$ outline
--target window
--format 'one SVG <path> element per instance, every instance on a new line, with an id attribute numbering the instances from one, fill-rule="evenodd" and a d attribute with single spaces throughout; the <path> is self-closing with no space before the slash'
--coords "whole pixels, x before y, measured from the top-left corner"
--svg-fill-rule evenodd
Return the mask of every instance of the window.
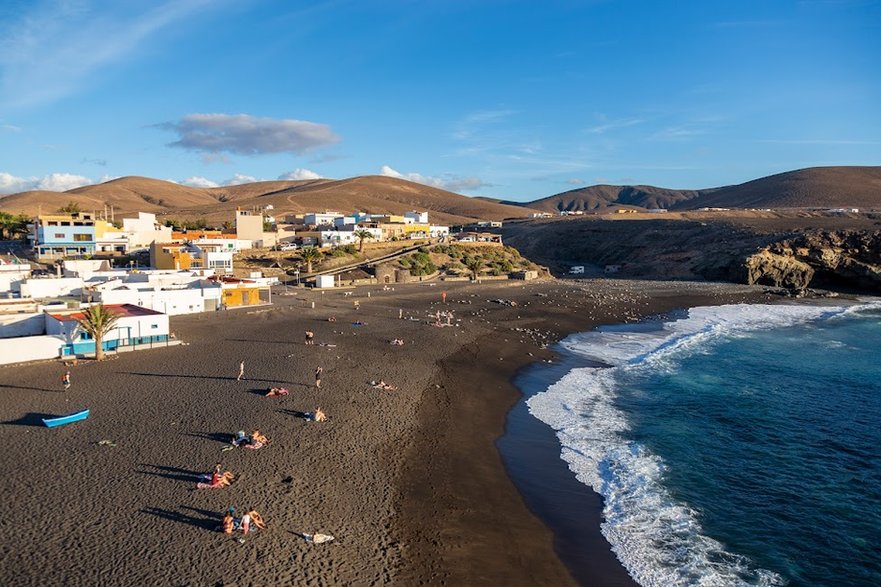
<path id="1" fill-rule="evenodd" d="M 159 328 L 158 324 L 152 324 L 151 327 L 151 329 L 157 329 Z"/>
<path id="2" fill-rule="evenodd" d="M 92 236 L 88 234 L 78 233 L 73 235 L 73 239 L 75 242 L 90 241 L 92 240 Z"/>
<path id="3" fill-rule="evenodd" d="M 49 226 L 58 226 L 58 221 L 48 221 L 47 224 Z"/>
<path id="4" fill-rule="evenodd" d="M 55 239 L 62 239 L 66 236 L 62 233 L 55 233 L 54 236 Z"/>
<path id="5" fill-rule="evenodd" d="M 62 226 L 71 226 L 71 222 L 69 221 L 61 221 L 60 224 Z"/>

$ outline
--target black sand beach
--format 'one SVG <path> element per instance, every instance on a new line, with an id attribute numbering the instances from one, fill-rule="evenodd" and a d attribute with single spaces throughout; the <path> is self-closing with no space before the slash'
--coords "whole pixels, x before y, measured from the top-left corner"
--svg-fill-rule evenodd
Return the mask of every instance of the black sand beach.
<path id="1" fill-rule="evenodd" d="M 761 290 L 731 285 L 611 281 L 513 283 L 360 288 L 353 293 L 303 291 L 274 298 L 275 306 L 172 318 L 172 328 L 185 345 L 118 355 L 100 363 L 82 361 L 72 369 L 72 390 L 62 391 L 60 363 L 50 362 L 0 368 L 0 436 L 6 448 L 0 460 L 0 494 L 9 508 L 2 520 L 0 583 L 11 585 L 198 585 L 487 584 L 585 584 L 627 580 L 599 533 L 599 500 L 595 497 L 584 519 L 593 537 L 579 563 L 565 553 L 573 548 L 541 522 L 542 509 L 513 485 L 495 443 L 519 394 L 511 379 L 524 365 L 554 356 L 542 345 L 572 332 L 697 304 L 756 301 Z M 227 536 L 214 530 L 225 510 L 254 507 L 267 519 L 268 529 L 255 534 Z M 218 462 L 241 476 L 230 488 L 196 491 L 196 478 Z M 259 451 L 221 450 L 234 432 L 262 430 L 273 442 Z M 39 416 L 65 414 L 88 406 L 90 419 L 53 430 L 40 426 Z M 330 421 L 310 424 L 298 416 L 321 405 Z M 321 546 L 304 541 L 301 533 L 331 533 L 337 539 Z M 436 312 L 451 310 L 455 327 L 433 327 Z M 290 388 L 289 396 L 269 399 L 262 394 L 273 385 Z M 367 384 L 379 378 L 398 387 L 396 391 L 380 391 Z M 547 451 L 518 466 L 528 478 L 530 464 L 546 459 Z M 313 369 L 324 368 L 321 390 L 314 387 Z M 305 330 L 315 331 L 315 345 L 303 345 Z M 245 381 L 235 381 L 240 360 L 245 362 Z M 403 338 L 404 346 L 389 345 L 393 338 Z M 448 291 L 447 304 L 439 303 L 442 290 Z"/>

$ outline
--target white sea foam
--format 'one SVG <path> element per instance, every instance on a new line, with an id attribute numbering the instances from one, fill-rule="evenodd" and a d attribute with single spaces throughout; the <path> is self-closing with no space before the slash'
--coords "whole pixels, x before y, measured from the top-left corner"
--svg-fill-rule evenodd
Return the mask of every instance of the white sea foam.
<path id="1" fill-rule="evenodd" d="M 750 331 L 846 316 L 856 311 L 877 311 L 881 305 L 876 302 L 846 307 L 835 306 L 733 305 L 690 309 L 688 316 L 651 330 L 626 332 L 612 329 L 570 336 L 561 344 L 570 351 L 604 363 L 612 367 L 574 369 L 546 391 L 533 396 L 527 403 L 532 414 L 556 430 L 565 460 L 578 479 L 602 495 L 605 501 L 602 531 L 633 578 L 645 587 L 666 587 L 676 585 L 718 586 L 743 585 L 783 585 L 785 580 L 773 572 L 757 568 L 747 558 L 725 551 L 724 546 L 703 533 L 697 515 L 686 504 L 675 501 L 661 483 L 665 464 L 643 446 L 626 438 L 629 427 L 625 414 L 614 406 L 618 376 L 629 369 L 669 369 L 683 355 L 703 351 L 708 343 L 723 336 L 738 336 Z"/>

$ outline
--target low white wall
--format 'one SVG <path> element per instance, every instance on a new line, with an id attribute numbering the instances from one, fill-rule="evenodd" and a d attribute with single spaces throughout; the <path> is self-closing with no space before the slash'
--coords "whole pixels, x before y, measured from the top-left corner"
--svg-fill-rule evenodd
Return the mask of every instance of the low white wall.
<path id="1" fill-rule="evenodd" d="M 4 315 L 0 314 L 0 338 L 8 338 L 41 335 L 45 333 L 45 319 L 43 313 L 34 313 L 30 314 L 10 314 Z"/>
<path id="2" fill-rule="evenodd" d="M 153 291 L 149 290 L 140 291 L 134 290 L 116 290 L 101 292 L 98 297 L 103 304 L 131 304 L 155 310 L 170 315 L 176 315 L 202 312 L 218 307 L 221 294 L 221 288 L 214 287 L 210 288 Z M 215 300 L 208 303 L 206 308 L 206 300 Z"/>
<path id="3" fill-rule="evenodd" d="M 64 342 L 63 338 L 59 336 L 30 336 L 6 339 L 0 339 L 0 364 L 8 364 L 38 360 L 58 358 L 60 354 L 60 349 Z"/>
<path id="4" fill-rule="evenodd" d="M 81 278 L 45 278 L 43 279 L 29 279 L 21 284 L 21 293 L 22 297 L 28 297 L 36 299 L 60 297 L 68 295 L 78 295 L 82 293 L 83 281 Z"/>

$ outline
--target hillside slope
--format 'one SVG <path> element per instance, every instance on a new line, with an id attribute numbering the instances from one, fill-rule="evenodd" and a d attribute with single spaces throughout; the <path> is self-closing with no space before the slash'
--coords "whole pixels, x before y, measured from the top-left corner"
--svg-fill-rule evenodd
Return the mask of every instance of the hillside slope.
<path id="1" fill-rule="evenodd" d="M 881 167 L 852 167 L 817 167 L 786 172 L 736 185 L 695 190 L 668 189 L 651 186 L 624 186 L 598 185 L 571 190 L 519 205 L 547 212 L 601 210 L 613 206 L 635 206 L 645 208 L 664 208 L 676 210 L 689 210 L 704 207 L 739 208 L 831 208 L 852 207 L 870 209 L 881 209 Z"/>
<path id="2" fill-rule="evenodd" d="M 502 220 L 506 218 L 527 216 L 529 211 L 524 208 L 465 196 L 396 178 L 377 176 L 367 176 L 341 180 L 270 181 L 214 188 L 195 188 L 149 178 L 127 177 L 96 185 L 86 186 L 65 192 L 32 191 L 15 194 L 0 199 L 0 210 L 31 215 L 54 211 L 70 202 L 76 203 L 83 211 L 102 211 L 105 205 L 113 207 L 116 218 L 142 211 L 155 213 L 161 218 L 196 219 L 204 218 L 211 224 L 233 219 L 235 208 L 263 208 L 271 203 L 273 216 L 282 217 L 287 214 L 329 210 L 343 212 L 358 211 L 398 214 L 411 210 L 428 210 L 432 222 L 451 224 L 469 223 L 478 220 Z"/>
<path id="3" fill-rule="evenodd" d="M 808 207 L 825 208 L 853 207 L 871 209 L 881 209 L 881 167 L 816 167 L 787 172 L 754 180 L 742 184 L 720 188 L 711 192 L 706 192 L 694 199 L 674 204 L 673 209 L 693 209 L 701 207 L 746 208 L 804 208 Z"/>
<path id="4" fill-rule="evenodd" d="M 600 210 L 618 205 L 636 206 L 646 208 L 670 208 L 675 205 L 687 202 L 699 196 L 701 192 L 693 190 L 680 190 L 661 188 L 650 186 L 628 186 L 597 185 L 572 190 L 523 204 L 528 207 L 547 212 Z"/>

